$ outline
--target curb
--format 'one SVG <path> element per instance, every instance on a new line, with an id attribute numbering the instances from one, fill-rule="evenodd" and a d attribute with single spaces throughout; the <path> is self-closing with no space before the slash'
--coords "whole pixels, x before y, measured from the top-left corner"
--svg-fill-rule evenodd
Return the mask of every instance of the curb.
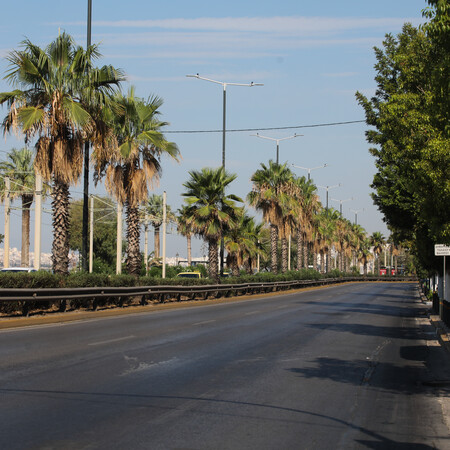
<path id="1" fill-rule="evenodd" d="M 427 310 L 427 315 L 429 319 L 431 324 L 435 329 L 436 335 L 440 345 L 444 348 L 450 353 L 450 330 L 448 326 L 440 319 L 439 315 L 434 314 L 431 308 Z M 420 300 L 425 304 L 429 304 L 430 302 L 423 293 L 419 291 Z"/>

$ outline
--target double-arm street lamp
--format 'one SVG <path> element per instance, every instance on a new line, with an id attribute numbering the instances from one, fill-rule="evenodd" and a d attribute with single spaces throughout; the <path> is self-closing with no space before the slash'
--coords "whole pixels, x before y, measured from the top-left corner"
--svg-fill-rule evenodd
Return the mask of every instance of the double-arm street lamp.
<path id="1" fill-rule="evenodd" d="M 279 142 L 281 141 L 290 139 L 298 137 L 303 135 L 294 134 L 294 135 L 278 139 L 270 137 L 259 135 L 261 134 L 257 133 L 253 135 L 250 136 L 255 136 L 261 138 L 273 141 L 277 142 L 276 143 L 276 162 L 278 165 L 279 161 Z"/>
<path id="2" fill-rule="evenodd" d="M 261 86 L 264 84 L 260 83 L 253 83 L 255 82 L 247 83 L 238 83 L 224 82 L 202 77 L 198 73 L 194 75 L 185 75 L 188 77 L 196 78 L 202 80 L 222 85 L 223 87 L 223 118 L 222 141 L 222 166 L 225 170 L 225 152 L 226 130 L 226 90 L 227 86 L 243 86 L 248 87 Z"/>
<path id="3" fill-rule="evenodd" d="M 342 204 L 345 202 L 354 200 L 353 196 L 352 198 L 347 198 L 349 199 L 342 200 L 331 198 L 332 201 L 335 201 L 340 203 L 340 213 L 342 217 Z"/>
<path id="4" fill-rule="evenodd" d="M 222 140 L 222 167 L 225 171 L 226 151 L 226 92 L 227 86 L 242 86 L 246 87 L 263 86 L 263 83 L 237 83 L 225 82 L 202 77 L 198 73 L 194 75 L 187 75 L 185 76 L 195 78 L 213 83 L 222 85 L 223 89 L 223 117 Z M 224 240 L 223 235 L 221 239 L 220 254 L 220 274 L 223 275 L 224 263 Z"/>
<path id="5" fill-rule="evenodd" d="M 354 222 L 356 226 L 358 223 L 358 213 L 364 211 L 365 209 L 363 208 L 358 210 L 350 209 L 351 212 L 354 212 L 355 216 L 355 219 Z"/>
<path id="6" fill-rule="evenodd" d="M 340 183 L 335 185 L 329 186 L 325 186 L 317 185 L 317 187 L 322 188 L 326 190 L 326 209 L 328 215 L 329 194 L 329 190 L 335 188 L 339 187 L 343 184 Z"/>
<path id="7" fill-rule="evenodd" d="M 319 166 L 311 168 L 304 167 L 292 164 L 293 167 L 305 170 L 307 170 L 308 174 L 308 181 L 310 181 L 311 177 L 310 175 L 312 170 L 320 169 L 323 168 L 327 167 L 327 164 L 326 164 Z"/>

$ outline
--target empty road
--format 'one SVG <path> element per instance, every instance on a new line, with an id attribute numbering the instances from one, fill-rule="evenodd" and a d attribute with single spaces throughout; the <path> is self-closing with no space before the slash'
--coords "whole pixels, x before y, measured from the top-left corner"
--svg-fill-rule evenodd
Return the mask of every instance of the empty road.
<path id="1" fill-rule="evenodd" d="M 417 297 L 414 283 L 354 283 L 269 297 L 82 321 L 0 331 L 0 449 L 354 449 L 450 449 L 449 429 L 444 418 L 446 386 L 441 377 L 450 376 L 443 361 L 446 352 L 437 346 L 423 306 Z"/>

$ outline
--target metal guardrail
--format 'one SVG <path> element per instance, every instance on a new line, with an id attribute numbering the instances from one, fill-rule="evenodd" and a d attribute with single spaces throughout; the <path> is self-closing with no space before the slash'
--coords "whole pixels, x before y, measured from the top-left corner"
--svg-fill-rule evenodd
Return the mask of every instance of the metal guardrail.
<path id="1" fill-rule="evenodd" d="M 91 308 L 95 310 L 102 299 L 119 298 L 119 306 L 123 306 L 123 299 L 130 297 L 141 297 L 140 304 L 146 304 L 153 299 L 162 303 L 167 300 L 182 301 L 183 296 L 187 300 L 227 297 L 234 295 L 241 295 L 274 292 L 282 290 L 297 289 L 312 286 L 321 286 L 347 282 L 364 281 L 415 281 L 415 278 L 375 277 L 349 277 L 345 278 L 333 278 L 314 280 L 295 280 L 289 281 L 231 284 L 179 286 L 161 285 L 150 286 L 116 287 L 61 288 L 0 288 L 0 303 L 19 302 L 23 315 L 28 315 L 32 302 L 44 302 L 48 305 L 59 303 L 59 311 L 65 311 L 67 301 L 85 299 L 92 300 Z"/>

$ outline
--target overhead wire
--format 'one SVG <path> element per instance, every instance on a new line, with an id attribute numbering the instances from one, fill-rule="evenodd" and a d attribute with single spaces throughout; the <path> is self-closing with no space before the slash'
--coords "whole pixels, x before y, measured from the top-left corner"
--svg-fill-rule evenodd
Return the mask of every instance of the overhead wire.
<path id="1" fill-rule="evenodd" d="M 279 127 L 264 127 L 256 128 L 234 129 L 226 129 L 226 133 L 233 132 L 250 132 L 261 131 L 282 130 L 323 127 L 343 125 L 359 123 L 365 123 L 365 120 L 356 120 L 354 121 L 348 121 L 338 122 L 324 123 L 304 125 L 300 125 Z M 206 133 L 222 133 L 224 129 L 217 129 L 215 130 L 165 130 L 163 134 L 183 134 Z"/>

